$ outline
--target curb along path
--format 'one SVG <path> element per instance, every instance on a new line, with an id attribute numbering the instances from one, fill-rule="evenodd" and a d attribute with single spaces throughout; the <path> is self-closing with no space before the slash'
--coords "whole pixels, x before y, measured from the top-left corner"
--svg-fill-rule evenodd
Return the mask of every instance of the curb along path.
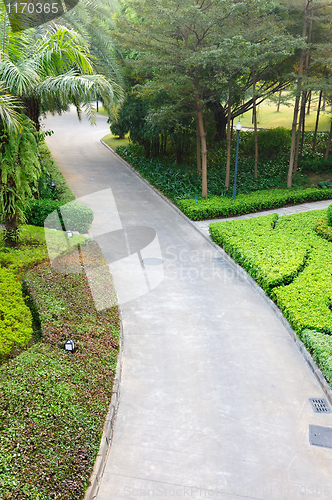
<path id="1" fill-rule="evenodd" d="M 48 117 L 47 123 L 56 133 L 47 140 L 56 161 L 77 197 L 111 187 L 123 226 L 148 227 L 157 232 L 163 257 L 165 278 L 159 286 L 143 296 L 122 305 L 124 341 L 120 400 L 110 449 L 97 496 L 98 500 L 140 499 L 147 497 L 166 499 L 173 497 L 238 499 L 253 498 L 262 500 L 275 499 L 318 498 L 321 491 L 327 492 L 331 484 L 332 450 L 309 445 L 309 424 L 332 427 L 332 415 L 314 413 L 307 398 L 324 396 L 324 392 L 289 334 L 285 325 L 251 282 L 227 257 L 200 233 L 198 227 L 181 215 L 98 141 L 85 120 L 79 123 L 73 112 L 59 117 Z M 106 120 L 98 117 L 98 129 L 105 129 Z"/>

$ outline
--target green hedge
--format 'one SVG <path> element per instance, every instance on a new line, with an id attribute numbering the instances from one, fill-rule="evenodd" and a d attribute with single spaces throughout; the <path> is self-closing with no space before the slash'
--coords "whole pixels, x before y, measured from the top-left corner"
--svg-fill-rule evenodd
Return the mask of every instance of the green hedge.
<path id="1" fill-rule="evenodd" d="M 278 217 L 276 214 L 244 220 L 226 221 L 210 224 L 210 233 L 213 239 L 225 249 L 257 282 L 275 302 L 313 355 L 316 362 L 332 385 L 332 243 L 320 237 L 315 231 L 317 224 L 326 216 L 326 209 L 308 212 Z"/>
<path id="2" fill-rule="evenodd" d="M 327 189 L 311 188 L 303 190 L 275 189 L 271 190 L 258 191 L 248 194 L 241 194 L 237 196 L 236 200 L 224 197 L 215 197 L 207 199 L 198 199 L 197 202 L 193 199 L 184 199 L 177 202 L 178 207 L 192 220 L 200 220 L 221 217 L 228 217 L 250 213 L 291 205 L 332 198 L 332 188 Z"/>
<path id="3" fill-rule="evenodd" d="M 323 333 L 313 330 L 306 330 L 302 332 L 301 338 L 303 342 L 306 346 L 309 351 L 312 355 L 315 362 L 329 382 L 332 386 L 332 337 Z"/>
<path id="4" fill-rule="evenodd" d="M 318 222 L 315 228 L 316 233 L 323 238 L 331 242 L 332 242 L 332 226 L 328 224 L 328 221 L 326 217 Z"/>
<path id="5" fill-rule="evenodd" d="M 57 166 L 53 159 L 50 151 L 44 141 L 39 145 L 40 159 L 42 167 L 42 176 L 39 181 L 39 190 L 40 198 L 45 199 L 57 200 L 62 202 L 62 204 L 75 200 L 75 196 L 67 184 L 63 175 Z M 55 189 L 51 190 L 51 181 L 55 182 Z"/>
<path id="6" fill-rule="evenodd" d="M 315 329 L 322 332 L 332 332 L 332 317 L 330 306 L 332 295 L 332 244 L 318 236 L 315 231 L 316 224 L 326 215 L 326 210 L 320 210 L 279 217 L 272 215 L 245 220 L 231 221 L 210 224 L 210 233 L 213 239 L 219 244 L 241 265 L 247 270 L 265 291 L 269 295 L 274 299 L 295 330 L 299 333 L 305 329 Z"/>
<path id="7" fill-rule="evenodd" d="M 43 227 L 46 218 L 53 212 L 56 212 L 47 220 L 47 227 L 51 227 L 59 230 L 63 229 L 58 214 L 61 206 L 61 213 L 65 226 L 66 230 L 78 231 L 85 234 L 88 230 L 93 220 L 93 210 L 85 206 L 75 202 L 72 202 L 65 205 L 61 202 L 52 200 L 30 200 L 26 208 L 25 213 L 27 224 Z"/>
<path id="8" fill-rule="evenodd" d="M 32 317 L 29 309 L 26 305 L 23 297 L 21 283 L 18 282 L 14 274 L 4 268 L 0 268 L 0 360 L 8 356 L 17 348 L 26 346 L 32 337 Z"/>
<path id="9" fill-rule="evenodd" d="M 328 225 L 331 226 L 332 226 L 332 204 L 330 205 L 329 206 L 327 210 L 327 217 Z"/>

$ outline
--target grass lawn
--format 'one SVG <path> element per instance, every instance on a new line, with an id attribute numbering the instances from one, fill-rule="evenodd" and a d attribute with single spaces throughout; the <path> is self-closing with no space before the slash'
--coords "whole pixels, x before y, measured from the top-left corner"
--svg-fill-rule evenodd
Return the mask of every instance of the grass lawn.
<path id="1" fill-rule="evenodd" d="M 314 211 L 279 217 L 275 214 L 246 220 L 228 221 L 210 224 L 210 233 L 214 241 L 224 248 L 227 253 L 247 271 L 276 303 L 297 333 L 309 349 L 331 385 L 332 379 L 332 242 L 321 235 L 331 238 L 331 233 L 319 231 L 323 223 L 327 225 L 326 210 Z"/>
<path id="2" fill-rule="evenodd" d="M 113 149 L 115 150 L 117 147 L 121 146 L 125 146 L 129 144 L 129 140 L 128 133 L 124 139 L 120 139 L 112 134 L 113 133 L 110 133 L 103 137 L 102 140 L 104 142 Z"/>
<path id="3" fill-rule="evenodd" d="M 257 107 L 257 112 L 258 128 L 275 128 L 280 126 L 291 129 L 293 116 L 293 106 L 280 105 L 280 112 L 277 112 L 277 105 L 269 101 L 265 101 Z M 331 120 L 331 113 L 330 106 L 326 106 L 326 111 L 320 113 L 320 117 L 318 131 L 329 131 Z M 315 98 L 311 107 L 310 115 L 306 115 L 305 130 L 309 131 L 314 130 L 315 126 L 317 107 L 317 98 Z M 249 111 L 240 118 L 242 126 L 247 127 L 253 127 L 252 118 L 252 111 Z M 234 127 L 235 125 L 237 120 L 234 120 Z"/>

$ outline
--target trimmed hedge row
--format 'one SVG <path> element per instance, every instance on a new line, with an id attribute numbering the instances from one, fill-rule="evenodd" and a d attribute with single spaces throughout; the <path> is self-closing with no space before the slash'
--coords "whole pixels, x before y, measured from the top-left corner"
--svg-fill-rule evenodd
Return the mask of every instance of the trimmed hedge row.
<path id="1" fill-rule="evenodd" d="M 177 200 L 178 207 L 192 220 L 200 220 L 221 217 L 227 217 L 246 214 L 280 207 L 288 205 L 293 205 L 311 201 L 315 201 L 327 199 L 332 199 L 332 188 L 325 189 L 313 188 L 309 188 L 304 190 L 299 190 L 279 189 L 258 191 L 248 194 L 239 194 L 235 200 L 224 197 L 215 197 L 207 199 L 198 199 L 197 202 L 192 199 Z"/>
<path id="2" fill-rule="evenodd" d="M 27 224 L 43 227 L 46 219 L 52 212 L 56 212 L 47 220 L 47 227 L 61 230 L 63 229 L 59 215 L 60 211 L 64 224 L 66 230 L 77 231 L 81 233 L 86 233 L 88 230 L 93 220 L 94 215 L 92 209 L 76 202 L 71 202 L 65 205 L 61 202 L 53 200 L 30 200 L 26 208 L 25 213 Z"/>
<path id="3" fill-rule="evenodd" d="M 280 217 L 275 214 L 246 220 L 226 221 L 210 224 L 210 233 L 213 239 L 225 249 L 257 282 L 276 303 L 313 356 L 315 361 L 332 386 L 332 243 L 319 236 L 315 230 L 318 224 L 326 214 L 326 209 Z"/>
<path id="4" fill-rule="evenodd" d="M 6 269 L 0 267 L 0 360 L 10 355 L 16 347 L 22 347 L 27 345 L 31 338 L 33 333 L 32 326 L 32 318 L 30 310 L 26 305 L 22 293 L 22 287 L 20 282 L 18 282 L 14 274 Z"/>
<path id="5" fill-rule="evenodd" d="M 279 217 L 272 215 L 246 220 L 232 221 L 225 221 L 218 223 L 210 224 L 210 233 L 213 239 L 219 244 L 242 266 L 248 271 L 268 295 L 272 297 L 285 315 L 294 329 L 299 333 L 305 329 L 315 329 L 322 332 L 332 332 L 332 316 L 330 308 L 332 293 L 332 244 L 317 235 L 314 228 L 327 210 L 320 210 Z"/>

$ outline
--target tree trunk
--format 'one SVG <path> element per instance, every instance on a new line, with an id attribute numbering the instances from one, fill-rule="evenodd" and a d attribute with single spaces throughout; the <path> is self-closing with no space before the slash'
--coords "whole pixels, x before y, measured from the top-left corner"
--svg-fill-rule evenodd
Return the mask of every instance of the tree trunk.
<path id="1" fill-rule="evenodd" d="M 16 214 L 7 214 L 4 221 L 5 223 L 5 246 L 9 248 L 14 248 L 18 246 L 18 227 L 17 218 Z"/>
<path id="2" fill-rule="evenodd" d="M 232 94 L 232 80 L 230 77 L 229 82 L 229 94 L 228 105 L 227 126 L 227 154 L 226 173 L 225 186 L 227 190 L 229 187 L 230 174 L 231 152 L 231 116 Z"/>
<path id="3" fill-rule="evenodd" d="M 198 113 L 196 113 L 196 136 L 197 154 L 197 171 L 200 176 L 202 174 L 201 161 L 201 154 L 200 137 L 199 126 Z"/>
<path id="4" fill-rule="evenodd" d="M 331 122 L 329 136 L 328 140 L 327 145 L 325 156 L 325 160 L 327 160 L 329 155 L 330 146 L 332 137 L 332 120 Z"/>
<path id="5" fill-rule="evenodd" d="M 202 167 L 202 197 L 208 198 L 207 189 L 207 155 L 206 138 L 206 134 L 204 130 L 204 125 L 203 121 L 202 110 L 200 102 L 198 90 L 198 85 L 195 90 L 195 97 L 197 114 L 198 120 L 199 130 L 201 142 Z"/>
<path id="6" fill-rule="evenodd" d="M 34 123 L 37 131 L 41 130 L 40 129 L 39 117 L 40 115 L 40 105 L 39 100 L 33 97 L 29 97 L 24 100 L 25 113 Z"/>
<path id="7" fill-rule="evenodd" d="M 321 106 L 322 96 L 323 92 L 321 89 L 319 96 L 318 106 L 317 111 L 316 119 L 315 128 L 312 146 L 312 150 L 315 151 L 316 146 L 317 142 L 317 133 L 318 129 L 319 121 Z"/>
<path id="8" fill-rule="evenodd" d="M 310 89 L 309 93 L 308 98 L 307 115 L 310 115 L 311 100 L 312 96 L 312 92 Z"/>
<path id="9" fill-rule="evenodd" d="M 215 101 L 212 105 L 208 106 L 209 108 L 212 112 L 216 128 L 216 132 L 214 136 L 214 140 L 215 142 L 219 142 L 226 139 L 226 131 L 227 119 L 225 115 L 225 110 L 223 106 L 219 103 Z"/>
<path id="10" fill-rule="evenodd" d="M 297 89 L 297 93 L 295 101 L 293 119 L 292 126 L 292 130 L 291 149 L 289 165 L 287 183 L 288 188 L 292 187 L 292 180 L 294 161 L 295 155 L 296 137 L 297 121 L 299 108 L 301 85 L 302 87 L 302 77 L 304 57 L 305 52 L 302 48 L 300 57 L 298 75 Z M 303 28 L 302 37 L 305 38 L 307 31 L 307 11 L 309 3 L 309 0 L 304 0 L 304 11 Z"/>
<path id="11" fill-rule="evenodd" d="M 256 84 L 255 71 L 253 68 L 252 72 L 253 84 L 253 108 L 254 128 L 255 149 L 255 157 L 254 172 L 254 176 L 256 180 L 258 176 L 257 168 L 258 164 L 258 144 L 257 123 L 257 117 L 256 98 L 256 94 L 255 90 Z"/>
<path id="12" fill-rule="evenodd" d="M 323 100 L 322 111 L 325 111 L 326 101 L 326 95 L 324 92 L 323 96 Z"/>
<path id="13" fill-rule="evenodd" d="M 305 110 L 309 94 L 308 92 L 305 92 L 305 96 L 303 113 L 302 118 L 302 129 L 301 142 L 299 155 L 300 155 L 301 158 L 303 155 L 304 142 L 305 134 L 305 118 L 306 112 Z"/>
<path id="14" fill-rule="evenodd" d="M 277 112 L 279 112 L 280 108 L 281 97 L 282 91 L 281 89 L 279 92 L 278 104 L 277 105 Z"/>
<path id="15" fill-rule="evenodd" d="M 296 143 L 295 157 L 293 171 L 293 179 L 295 179 L 297 174 L 298 160 L 301 135 L 304 140 L 304 135 L 305 113 L 305 102 L 306 104 L 305 92 L 302 92 L 301 99 L 300 117 L 299 120 L 298 133 Z"/>

